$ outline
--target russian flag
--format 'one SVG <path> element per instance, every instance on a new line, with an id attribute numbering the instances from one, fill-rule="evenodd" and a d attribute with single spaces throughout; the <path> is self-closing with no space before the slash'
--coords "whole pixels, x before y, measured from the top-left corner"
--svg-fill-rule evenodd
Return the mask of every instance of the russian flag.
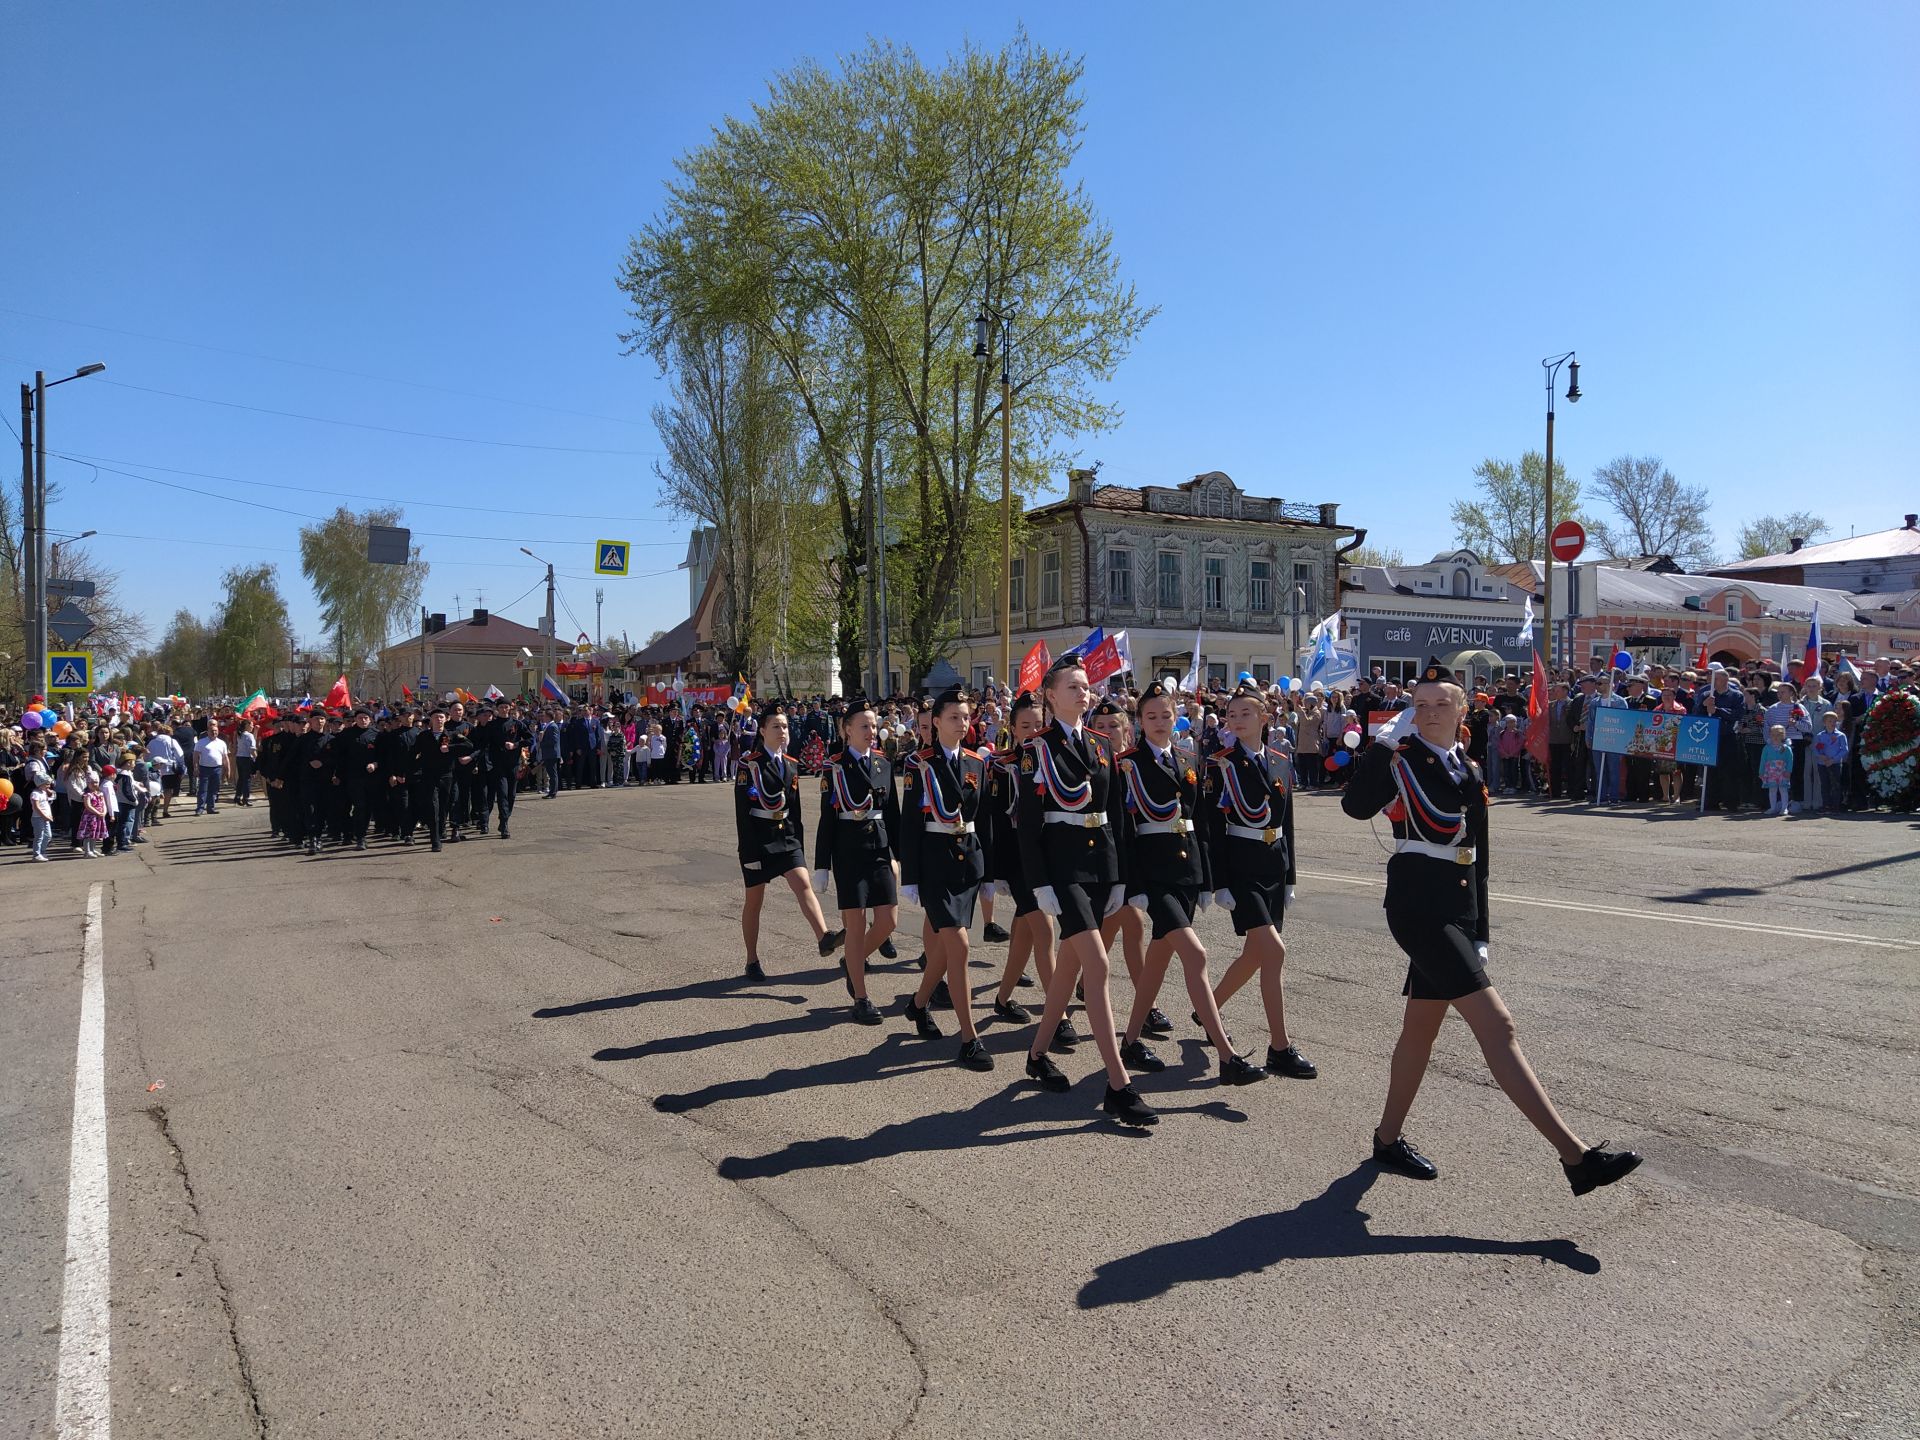
<path id="1" fill-rule="evenodd" d="M 1795 679 L 1802 685 L 1813 675 L 1819 672 L 1821 651 L 1821 637 L 1818 611 L 1816 603 L 1811 622 L 1805 650 Z"/>
<path id="2" fill-rule="evenodd" d="M 569 697 L 550 675 L 543 672 L 541 687 L 542 694 L 555 703 L 565 706 L 571 703 Z"/>

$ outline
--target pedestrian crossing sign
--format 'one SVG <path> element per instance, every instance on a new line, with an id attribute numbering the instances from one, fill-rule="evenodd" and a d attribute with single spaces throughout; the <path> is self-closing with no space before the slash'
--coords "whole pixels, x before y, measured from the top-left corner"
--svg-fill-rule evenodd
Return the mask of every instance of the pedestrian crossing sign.
<path id="1" fill-rule="evenodd" d="M 629 570 L 629 543 L 624 541 L 600 539 L 596 546 L 595 574 L 625 576 Z"/>
<path id="2" fill-rule="evenodd" d="M 85 693 L 91 691 L 92 658 L 90 652 L 49 652 L 47 659 L 46 689 L 49 693 L 68 692 Z"/>

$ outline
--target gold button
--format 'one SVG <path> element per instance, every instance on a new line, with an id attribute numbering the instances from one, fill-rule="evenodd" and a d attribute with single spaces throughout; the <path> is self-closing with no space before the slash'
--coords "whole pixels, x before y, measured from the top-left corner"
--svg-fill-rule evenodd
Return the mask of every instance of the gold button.
<path id="1" fill-rule="evenodd" d="M 1177 853 L 1177 859 L 1184 860 L 1188 858 L 1186 850 L 1182 850 Z"/>

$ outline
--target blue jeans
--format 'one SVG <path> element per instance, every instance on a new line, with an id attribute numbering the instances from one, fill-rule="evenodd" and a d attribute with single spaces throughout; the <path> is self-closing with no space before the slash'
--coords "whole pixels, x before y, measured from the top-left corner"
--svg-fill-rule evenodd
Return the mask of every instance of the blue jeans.
<path id="1" fill-rule="evenodd" d="M 1595 761 L 1598 773 L 1596 803 L 1604 804 L 1621 800 L 1621 757 L 1612 753 L 1596 752 Z"/>
<path id="2" fill-rule="evenodd" d="M 203 809 L 208 813 L 217 813 L 217 801 L 222 775 L 221 766 L 200 765 L 197 772 L 196 799 L 196 814 Z"/>
<path id="3" fill-rule="evenodd" d="M 115 822 L 115 844 L 117 849 L 123 851 L 130 849 L 134 841 L 138 816 L 138 807 L 124 805 Z"/>

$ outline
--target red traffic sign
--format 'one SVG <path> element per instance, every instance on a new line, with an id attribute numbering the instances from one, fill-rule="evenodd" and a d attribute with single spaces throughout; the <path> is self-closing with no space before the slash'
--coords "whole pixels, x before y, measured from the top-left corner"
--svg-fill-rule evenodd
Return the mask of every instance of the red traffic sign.
<path id="1" fill-rule="evenodd" d="M 1571 564 L 1583 552 L 1587 537 L 1584 528 L 1576 520 L 1565 520 L 1552 528 L 1549 538 L 1549 548 L 1552 559 Z"/>

